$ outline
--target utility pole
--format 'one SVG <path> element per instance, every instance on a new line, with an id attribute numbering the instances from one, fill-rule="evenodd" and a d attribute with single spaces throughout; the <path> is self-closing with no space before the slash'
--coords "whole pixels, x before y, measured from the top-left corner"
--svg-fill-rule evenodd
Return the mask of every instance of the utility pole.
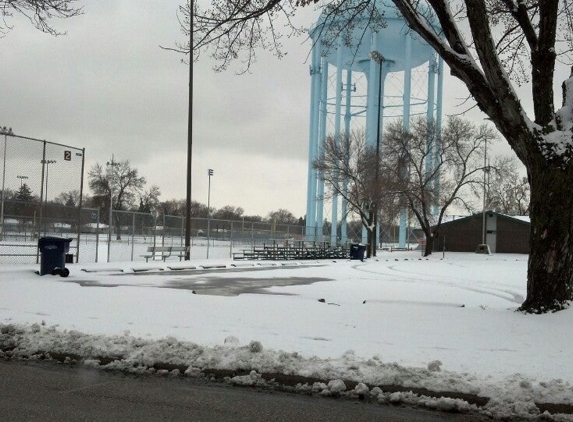
<path id="1" fill-rule="evenodd" d="M 3 161 L 3 166 L 2 189 L 1 205 L 0 216 L 0 240 L 4 239 L 3 238 L 4 228 L 4 214 L 5 192 L 5 183 L 6 169 L 6 165 L 7 135 L 13 135 L 12 128 L 7 129 L 4 125 L 4 128 L 0 127 L 0 134 L 3 134 L 5 142 L 4 144 Z"/>
<path id="2" fill-rule="evenodd" d="M 485 144 L 484 151 L 483 186 L 483 199 L 482 222 L 482 244 L 485 245 L 486 243 L 486 223 L 487 191 L 487 185 L 486 176 L 489 170 L 487 167 L 487 135 L 484 139 Z"/>
<path id="3" fill-rule="evenodd" d="M 108 179 L 110 194 L 109 214 L 108 231 L 107 262 L 110 262 L 110 258 L 112 234 L 113 204 L 113 184 L 115 176 L 115 167 L 119 164 L 114 161 L 114 155 L 112 154 L 111 162 L 106 163 L 108 167 L 109 172 Z"/>
<path id="4" fill-rule="evenodd" d="M 193 64 L 194 60 L 193 37 L 194 0 L 190 0 L 189 35 L 189 80 L 188 133 L 187 169 L 186 203 L 185 232 L 185 237 L 186 255 L 185 260 L 190 260 L 191 232 L 191 210 L 192 164 L 192 137 L 193 101 Z"/>
<path id="5" fill-rule="evenodd" d="M 210 218 L 211 214 L 210 207 L 210 201 L 211 181 L 211 177 L 214 174 L 213 169 L 208 169 L 208 216 L 207 237 L 207 259 L 209 258 L 210 240 Z"/>

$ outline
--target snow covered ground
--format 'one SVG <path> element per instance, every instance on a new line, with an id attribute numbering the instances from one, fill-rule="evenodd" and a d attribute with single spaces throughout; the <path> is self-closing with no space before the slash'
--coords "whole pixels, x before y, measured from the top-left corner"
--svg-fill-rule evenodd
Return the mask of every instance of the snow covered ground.
<path id="1" fill-rule="evenodd" d="M 394 385 L 473 394 L 491 399 L 480 411 L 496 417 L 539 417 L 534 403 L 573 403 L 573 309 L 541 316 L 514 312 L 525 296 L 527 256 L 500 254 L 491 256 L 459 253 L 437 254 L 426 260 L 417 252 L 379 252 L 378 258 L 362 261 L 243 262 L 219 259 L 160 263 L 71 264 L 69 278 L 35 275 L 36 265 L 4 267 L 0 268 L 0 344 L 17 339 L 16 354 L 28 355 L 38 350 L 76 354 L 92 360 L 100 356 L 122 356 L 114 365 L 132 371 L 145 371 L 156 362 L 184 365 L 191 376 L 203 369 L 253 369 L 258 373 L 234 380 L 238 383 L 259 383 L 261 372 L 276 372 L 331 380 L 346 379 L 373 385 Z M 473 407 L 460 400 L 436 401 L 401 393 L 390 394 L 374 390 L 380 401 L 424 401 L 428 407 L 469 409 Z M 336 383 L 313 386 L 326 395 L 341 387 Z M 168 269 L 194 265 L 195 269 Z"/>

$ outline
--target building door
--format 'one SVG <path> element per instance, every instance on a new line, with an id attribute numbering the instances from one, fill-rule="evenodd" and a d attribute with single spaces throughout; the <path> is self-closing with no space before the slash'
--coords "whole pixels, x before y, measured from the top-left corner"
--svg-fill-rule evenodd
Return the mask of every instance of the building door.
<path id="1" fill-rule="evenodd" d="M 496 253 L 496 248 L 497 226 L 497 215 L 492 213 L 487 213 L 486 220 L 486 238 L 485 236 L 486 243 L 489 247 L 491 253 Z"/>

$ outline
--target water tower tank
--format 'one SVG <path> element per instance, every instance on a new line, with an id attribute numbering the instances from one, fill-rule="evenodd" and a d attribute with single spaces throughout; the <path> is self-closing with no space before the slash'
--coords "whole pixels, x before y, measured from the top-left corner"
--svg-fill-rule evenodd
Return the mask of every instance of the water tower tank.
<path id="1" fill-rule="evenodd" d="M 429 45 L 407 27 L 406 23 L 394 6 L 387 5 L 387 1 L 379 0 L 372 3 L 372 7 L 362 10 L 357 14 L 355 9 L 350 6 L 342 14 L 334 14 L 326 10 L 321 14 L 317 23 L 312 27 L 310 34 L 314 45 L 322 44 L 322 56 L 328 63 L 337 66 L 338 54 L 341 50 L 343 69 L 368 73 L 371 59 L 372 44 L 377 45 L 377 50 L 385 59 L 394 62 L 391 72 L 403 72 L 407 66 L 405 53 L 408 41 L 410 45 L 409 67 L 414 68 L 430 61 L 435 53 Z"/>

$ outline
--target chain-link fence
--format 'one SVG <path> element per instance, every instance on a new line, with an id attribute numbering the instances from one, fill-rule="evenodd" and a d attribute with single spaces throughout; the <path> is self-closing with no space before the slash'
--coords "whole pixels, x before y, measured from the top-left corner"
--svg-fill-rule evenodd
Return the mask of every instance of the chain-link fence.
<path id="1" fill-rule="evenodd" d="M 51 203 L 43 206 L 43 221 L 39 236 L 55 236 L 73 238 L 70 252 L 74 254 L 77 263 L 144 261 L 150 246 L 183 246 L 185 241 L 185 218 L 177 216 L 157 216 L 153 214 L 112 210 L 112 227 L 107 223 L 109 219 L 109 210 L 81 208 Z M 256 247 L 273 245 L 284 246 L 309 239 L 305 235 L 306 226 L 259 222 L 193 218 L 191 222 L 191 255 L 192 259 L 215 258 L 229 258 L 233 255 Z M 38 220 L 41 204 L 17 201 L 5 201 L 6 214 L 4 239 L 0 244 L 0 264 L 11 263 L 37 263 Z M 398 228 L 394 226 L 381 227 L 381 248 L 397 244 Z M 362 234 L 361 222 L 350 222 L 348 226 L 348 243 L 358 242 Z M 330 242 L 330 226 L 322 227 L 322 238 L 319 243 Z M 410 231 L 410 239 L 413 247 L 417 242 L 417 237 Z M 316 242 L 319 236 L 313 236 Z"/>
<path id="2" fill-rule="evenodd" d="M 0 133 L 2 168 L 0 222 L 0 264 L 39 262 L 38 241 L 43 236 L 53 236 L 73 238 L 70 248 L 76 262 L 141 261 L 149 246 L 183 246 L 185 239 L 185 219 L 178 216 L 158 216 L 151 214 L 112 210 L 86 209 L 82 205 L 85 153 L 83 149 L 13 134 L 11 130 L 0 128 Z M 191 222 L 191 255 L 195 258 L 216 258 L 231 257 L 233 253 L 263 245 L 278 245 L 307 240 L 330 243 L 336 245 L 359 242 L 364 238 L 361 222 L 348 222 L 344 237 L 339 223 L 337 236 L 331 237 L 328 223 L 309 234 L 305 226 L 262 222 L 221 220 L 195 217 Z M 381 246 L 396 243 L 396 227 L 382 227 L 380 233 Z M 410 240 L 415 243 L 417 237 L 411 235 Z"/>
<path id="3" fill-rule="evenodd" d="M 27 202 L 7 200 L 5 204 L 6 215 L 4 235 L 4 240 L 0 244 L 0 264 L 15 263 L 31 263 L 38 262 L 38 237 L 53 236 L 73 238 L 70 248 L 75 257 L 75 261 L 83 263 L 106 262 L 144 261 L 148 246 L 183 246 L 185 242 L 185 218 L 178 216 L 156 216 L 152 214 L 113 210 L 111 228 L 109 224 L 109 210 L 81 208 L 52 203 Z M 193 218 L 191 222 L 191 255 L 193 259 L 212 258 L 228 258 L 237 252 L 263 245 L 285 245 L 290 242 L 306 240 L 304 226 L 239 220 L 237 221 L 201 218 Z M 39 213 L 43 207 L 43 223 L 39 225 Z M 328 229 L 323 229 L 325 240 L 329 239 Z"/>
<path id="4" fill-rule="evenodd" d="M 149 246 L 183 246 L 185 242 L 185 218 L 178 216 L 156 216 L 152 214 L 113 210 L 111 228 L 106 222 L 110 220 L 107 211 L 101 212 L 94 210 L 89 211 L 82 212 L 82 226 L 80 262 L 102 262 L 143 261 Z M 191 222 L 191 258 L 229 258 L 235 252 L 256 246 L 292 240 L 304 240 L 304 227 L 296 225 L 284 225 L 262 222 L 238 221 L 198 218 L 193 218 Z"/>
<path id="5" fill-rule="evenodd" d="M 0 128 L 1 156 L 2 163 L 0 202 L 0 263 L 13 263 L 37 261 L 37 242 L 40 237 L 49 236 L 63 236 L 79 239 L 81 224 L 81 202 L 83 186 L 82 182 L 85 156 L 83 149 L 13 134 L 11 130 Z"/>
<path id="6" fill-rule="evenodd" d="M 82 206 L 84 162 L 85 156 L 84 150 L 68 146 L 16 135 L 0 127 L 2 170 L 2 182 L 0 220 L 0 264 L 39 263 L 38 241 L 41 237 L 52 236 L 71 238 L 70 253 L 74 255 L 75 262 L 89 263 L 99 262 L 143 261 L 149 246 L 183 246 L 185 241 L 185 218 L 177 216 L 157 216 L 152 214 L 113 210 L 88 209 Z M 289 242 L 309 240 L 306 226 L 270 222 L 236 221 L 204 218 L 194 218 L 191 222 L 191 257 L 196 258 L 229 258 L 236 252 L 263 245 L 285 245 Z M 361 222 L 349 222 L 346 237 L 339 232 L 333 242 L 330 233 L 330 226 L 322 227 L 310 236 L 313 241 L 340 244 L 356 242 L 363 238 Z M 381 232 L 381 239 L 390 242 L 394 241 L 388 229 Z"/>

